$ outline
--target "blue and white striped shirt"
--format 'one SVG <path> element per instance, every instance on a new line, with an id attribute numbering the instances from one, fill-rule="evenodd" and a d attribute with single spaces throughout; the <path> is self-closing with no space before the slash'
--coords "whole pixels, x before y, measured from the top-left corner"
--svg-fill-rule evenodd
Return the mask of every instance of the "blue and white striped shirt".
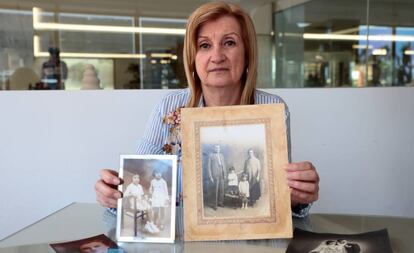
<path id="1" fill-rule="evenodd" d="M 141 155 L 158 154 L 164 154 L 163 147 L 168 141 L 170 126 L 163 123 L 163 118 L 168 114 L 178 109 L 186 106 L 190 97 L 190 90 L 188 88 L 172 92 L 166 95 L 156 107 L 153 111 L 147 124 L 147 126 L 143 136 L 138 144 L 137 153 Z M 254 100 L 256 104 L 261 104 L 284 103 L 286 108 L 285 113 L 285 117 L 287 133 L 289 162 L 291 161 L 290 142 L 290 120 L 289 111 L 287 105 L 279 96 L 261 91 L 256 89 Z M 306 205 L 293 210 L 293 217 L 305 217 L 308 213 L 311 205 Z M 178 176 L 177 185 L 177 192 L 179 195 L 182 191 L 182 167 L 180 162 L 177 171 Z M 203 99 L 200 99 L 199 107 L 204 107 Z"/>

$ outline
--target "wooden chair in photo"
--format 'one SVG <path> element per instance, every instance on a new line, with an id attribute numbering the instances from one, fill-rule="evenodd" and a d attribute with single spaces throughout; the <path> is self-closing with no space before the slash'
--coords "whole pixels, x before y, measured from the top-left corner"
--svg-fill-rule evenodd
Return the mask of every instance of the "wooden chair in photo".
<path id="1" fill-rule="evenodd" d="M 138 197 L 134 196 L 123 197 L 123 202 L 122 223 L 122 227 L 124 227 L 124 224 L 126 216 L 133 218 L 134 224 L 134 236 L 136 237 L 138 233 L 138 220 L 140 220 L 141 226 L 145 225 L 145 222 L 148 216 L 148 215 L 147 211 L 137 209 L 137 198 Z M 130 205 L 132 199 L 133 201 L 133 208 L 131 208 L 131 203 Z"/>

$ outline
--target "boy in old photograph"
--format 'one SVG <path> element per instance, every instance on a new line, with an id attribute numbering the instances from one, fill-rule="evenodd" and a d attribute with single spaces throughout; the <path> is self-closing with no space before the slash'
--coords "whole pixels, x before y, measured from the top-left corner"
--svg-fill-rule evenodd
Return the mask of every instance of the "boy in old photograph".
<path id="1" fill-rule="evenodd" d="M 241 209 L 248 209 L 248 202 L 250 189 L 249 184 L 248 178 L 247 174 L 243 174 L 242 177 L 242 179 L 239 183 L 238 187 L 241 200 L 242 204 Z"/>
<path id="2" fill-rule="evenodd" d="M 235 171 L 235 169 L 234 167 L 230 167 L 229 170 L 229 172 L 227 176 L 228 183 L 227 184 L 227 192 L 232 195 L 237 195 L 238 193 L 238 177 Z"/>
<path id="3" fill-rule="evenodd" d="M 83 253 L 106 253 L 109 247 L 109 245 L 101 240 L 94 240 L 96 241 L 87 242 L 81 245 L 80 248 L 80 252 Z"/>
<path id="4" fill-rule="evenodd" d="M 225 185 L 225 178 L 227 174 L 225 164 L 224 157 L 220 151 L 220 145 L 214 145 L 214 152 L 209 155 L 207 165 L 208 176 L 212 187 L 209 189 L 213 192 L 213 196 L 211 201 L 211 205 L 214 210 L 217 210 L 217 206 L 224 207 Z"/>
<path id="5" fill-rule="evenodd" d="M 140 176 L 139 174 L 135 174 L 132 178 L 132 183 L 129 184 L 126 189 L 124 193 L 125 198 L 126 197 L 131 197 L 129 198 L 130 208 L 132 209 L 143 210 L 148 210 L 149 206 L 149 204 L 145 198 L 144 196 L 144 192 L 143 188 L 140 183 Z"/>
<path id="6" fill-rule="evenodd" d="M 163 230 L 164 226 L 166 209 L 169 205 L 169 197 L 167 183 L 162 177 L 161 172 L 157 171 L 155 173 L 155 178 L 151 180 L 150 189 L 152 204 L 153 220 L 155 224 L 158 229 Z"/>
<path id="7" fill-rule="evenodd" d="M 249 190 L 249 205 L 254 206 L 257 200 L 260 198 L 261 194 L 260 183 L 261 167 L 260 160 L 256 157 L 254 152 L 253 149 L 249 149 L 247 153 L 248 153 L 248 157 L 245 162 L 244 169 L 244 173 L 246 173 L 248 177 L 249 185 L 250 189 Z"/>

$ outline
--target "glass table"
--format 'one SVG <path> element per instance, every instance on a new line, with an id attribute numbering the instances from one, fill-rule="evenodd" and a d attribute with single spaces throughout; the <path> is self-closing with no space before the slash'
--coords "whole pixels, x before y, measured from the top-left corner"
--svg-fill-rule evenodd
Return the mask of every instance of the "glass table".
<path id="1" fill-rule="evenodd" d="M 114 240 L 116 218 L 97 204 L 74 203 L 57 212 L 0 241 L 0 253 L 37 253 L 54 252 L 49 243 L 77 240 L 101 234 L 105 234 Z M 414 218 L 410 218 L 375 216 L 312 214 L 306 219 L 294 219 L 295 227 L 316 232 L 349 234 L 360 233 L 387 228 L 389 233 L 392 246 L 394 253 L 412 252 L 414 248 Z M 248 252 L 267 252 L 277 253 L 286 251 L 289 240 L 262 240 L 207 242 L 183 242 L 178 233 L 176 242 L 172 244 L 128 243 L 118 243 L 127 253 L 144 252 L 170 253 L 183 252 L 212 252 L 216 253 L 233 252 L 241 253 Z M 182 220 L 177 220 L 177 227 L 182 226 Z"/>

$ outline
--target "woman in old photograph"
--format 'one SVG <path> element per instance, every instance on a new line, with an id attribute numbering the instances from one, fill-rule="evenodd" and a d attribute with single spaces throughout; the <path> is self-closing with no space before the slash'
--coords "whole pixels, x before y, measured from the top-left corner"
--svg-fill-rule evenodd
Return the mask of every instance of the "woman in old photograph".
<path id="1" fill-rule="evenodd" d="M 245 162 L 244 167 L 244 172 L 247 176 L 248 177 L 250 198 L 249 199 L 249 205 L 254 206 L 257 200 L 260 198 L 261 194 L 260 184 L 261 174 L 261 165 L 259 160 L 255 155 L 253 149 L 249 149 L 247 153 L 248 153 L 248 157 Z"/>
<path id="2" fill-rule="evenodd" d="M 279 96 L 261 91 L 256 89 L 258 59 L 256 35 L 252 20 L 246 12 L 236 5 L 222 2 L 210 2 L 199 7 L 189 17 L 186 29 L 183 54 L 184 66 L 189 88 L 171 92 L 163 98 L 154 110 L 143 136 L 138 145 L 138 154 L 158 154 L 171 153 L 170 143 L 168 142 L 172 127 L 177 130 L 180 123 L 179 109 L 183 107 L 204 107 L 278 103 L 285 103 Z M 285 165 L 288 179 L 288 183 L 291 188 L 291 204 L 294 216 L 303 217 L 307 215 L 311 203 L 318 199 L 319 185 L 319 177 L 311 162 L 293 162 Z M 95 187 L 97 199 L 103 206 L 115 208 L 118 200 L 122 195 L 116 189 L 116 185 L 121 184 L 116 171 L 106 169 L 101 171 L 101 177 L 97 182 Z M 289 112 L 286 106 L 285 117 L 288 139 L 290 134 L 289 121 Z M 178 165 L 178 188 L 177 193 L 181 193 L 181 166 Z M 181 155 L 180 150 L 176 150 L 176 155 Z M 177 202 L 181 204 L 181 198 L 177 197 Z"/>

